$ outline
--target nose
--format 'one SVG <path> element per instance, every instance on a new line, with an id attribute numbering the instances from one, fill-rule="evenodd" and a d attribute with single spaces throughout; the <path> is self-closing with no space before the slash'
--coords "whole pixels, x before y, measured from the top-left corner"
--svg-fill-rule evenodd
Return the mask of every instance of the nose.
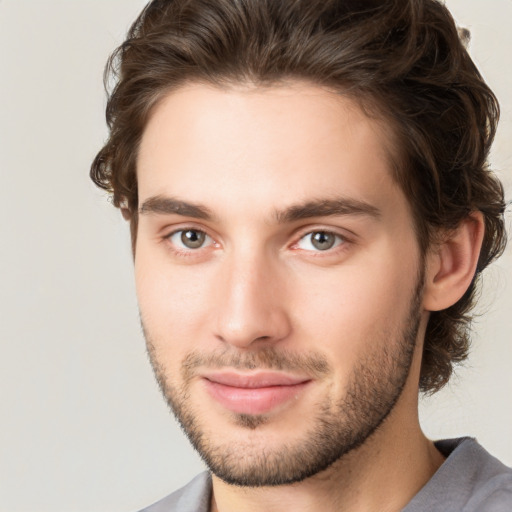
<path id="1" fill-rule="evenodd" d="M 216 337 L 225 343 L 241 349 L 248 348 L 253 348 L 258 345 L 272 344 L 284 339 L 288 336 L 291 330 L 290 318 L 286 310 L 285 304 L 286 286 L 284 272 L 280 272 L 278 263 L 271 261 L 263 256 L 244 256 L 237 257 L 233 256 L 224 262 L 222 271 L 219 275 L 218 294 L 216 298 Z"/>

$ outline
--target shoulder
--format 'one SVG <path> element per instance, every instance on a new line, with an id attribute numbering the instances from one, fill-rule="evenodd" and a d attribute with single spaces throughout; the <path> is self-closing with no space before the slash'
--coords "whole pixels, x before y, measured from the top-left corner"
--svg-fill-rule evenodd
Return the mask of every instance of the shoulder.
<path id="1" fill-rule="evenodd" d="M 512 472 L 507 476 L 497 477 L 488 482 L 474 497 L 474 499 L 470 500 L 467 508 L 468 512 L 476 511 L 489 512 L 508 512 L 512 511 Z"/>
<path id="2" fill-rule="evenodd" d="M 461 438 L 436 442 L 437 448 L 447 457 L 443 465 L 403 511 L 414 512 L 422 510 L 448 510 L 468 512 L 510 512 L 512 508 L 512 468 L 507 467 L 489 453 L 472 438 Z"/>
<path id="3" fill-rule="evenodd" d="M 211 475 L 207 472 L 203 472 L 197 476 L 185 486 L 150 506 L 140 511 L 141 512 L 208 512 L 209 510 L 211 495 Z"/>
<path id="4" fill-rule="evenodd" d="M 478 472 L 474 473 L 476 477 L 472 490 L 471 496 L 468 496 L 468 500 L 464 511 L 471 512 L 475 511 L 490 512 L 510 512 L 512 509 L 512 468 L 507 467 L 479 446 L 480 450 L 484 452 L 479 458 L 481 466 Z"/>

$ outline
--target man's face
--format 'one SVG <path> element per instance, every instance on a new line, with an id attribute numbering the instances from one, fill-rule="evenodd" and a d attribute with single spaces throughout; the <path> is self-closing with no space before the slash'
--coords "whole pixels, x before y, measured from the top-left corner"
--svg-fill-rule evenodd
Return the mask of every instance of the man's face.
<path id="1" fill-rule="evenodd" d="M 168 95 L 155 110 L 143 136 L 138 161 L 139 206 L 140 210 L 135 262 L 136 280 L 141 315 L 151 360 L 163 391 L 189 438 L 215 474 L 228 482 L 252 486 L 282 484 L 301 480 L 324 469 L 346 453 L 364 443 L 394 407 L 407 381 L 421 318 L 422 265 L 406 198 L 392 179 L 386 147 L 390 140 L 381 124 L 366 117 L 353 101 L 315 86 L 295 83 L 268 89 L 242 87 L 223 90 L 205 85 L 189 85 Z"/>

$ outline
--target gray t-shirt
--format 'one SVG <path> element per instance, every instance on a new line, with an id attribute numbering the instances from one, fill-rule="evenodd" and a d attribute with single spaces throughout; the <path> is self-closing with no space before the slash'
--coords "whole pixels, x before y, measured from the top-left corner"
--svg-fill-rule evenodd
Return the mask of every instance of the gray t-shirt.
<path id="1" fill-rule="evenodd" d="M 468 438 L 437 441 L 436 446 L 447 459 L 435 474 L 401 512 L 512 512 L 512 468 L 508 468 L 482 448 L 474 439 Z M 209 508 L 212 488 L 211 477 L 207 471 L 199 475 L 184 487 L 140 512 L 209 512 Z"/>

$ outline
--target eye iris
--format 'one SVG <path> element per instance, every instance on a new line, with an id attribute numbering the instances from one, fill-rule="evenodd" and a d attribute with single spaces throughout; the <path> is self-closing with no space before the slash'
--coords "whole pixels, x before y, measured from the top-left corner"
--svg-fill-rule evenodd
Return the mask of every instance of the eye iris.
<path id="1" fill-rule="evenodd" d="M 203 245 L 205 238 L 205 233 L 200 231 L 192 230 L 182 231 L 181 240 L 184 246 L 192 249 L 201 247 Z"/>
<path id="2" fill-rule="evenodd" d="M 327 250 L 333 247 L 335 241 L 335 237 L 333 234 L 324 232 L 317 232 L 311 235 L 311 242 L 314 247 L 319 250 Z"/>

